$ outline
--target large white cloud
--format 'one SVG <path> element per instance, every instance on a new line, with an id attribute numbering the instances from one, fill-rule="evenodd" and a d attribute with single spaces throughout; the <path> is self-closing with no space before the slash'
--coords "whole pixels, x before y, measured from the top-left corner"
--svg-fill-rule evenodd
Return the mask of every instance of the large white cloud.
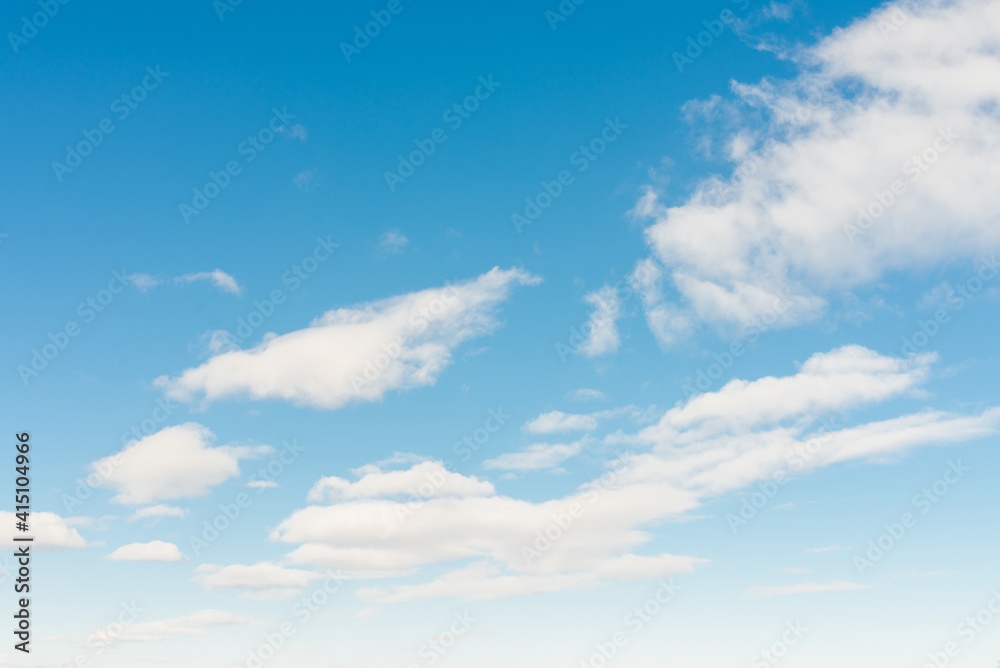
<path id="1" fill-rule="evenodd" d="M 661 341 L 669 343 L 691 317 L 728 327 L 753 323 L 762 328 L 792 325 L 823 314 L 829 294 L 872 284 L 891 271 L 916 271 L 954 261 L 970 261 L 999 247 L 1000 161 L 1000 4 L 986 0 L 930 1 L 906 10 L 893 3 L 793 55 L 802 73 L 790 81 L 766 80 L 754 85 L 734 84 L 737 100 L 730 109 L 738 117 L 728 152 L 736 168 L 732 179 L 706 178 L 684 204 L 664 207 L 650 190 L 635 210 L 654 219 L 645 234 L 656 259 L 664 265 L 686 313 L 680 316 L 656 292 L 655 272 L 646 274 L 643 293 L 650 322 Z M 727 103 L 716 98 L 690 109 L 716 108 Z"/>
<path id="2" fill-rule="evenodd" d="M 29 529 L 22 535 L 34 537 L 33 546 L 44 548 L 82 548 L 87 546 L 87 542 L 72 525 L 77 524 L 85 524 L 89 522 L 89 518 L 63 518 L 54 513 L 31 511 L 28 523 Z M 22 543 L 17 543 L 11 540 L 11 534 L 18 520 L 13 512 L 0 511 L 0 525 L 11 528 L 5 534 L 3 545 L 12 548 Z"/>
<path id="3" fill-rule="evenodd" d="M 121 546 L 107 556 L 109 560 L 124 561 L 147 561 L 178 562 L 186 560 L 183 555 L 175 544 L 163 541 L 156 540 L 146 543 L 133 543 Z"/>
<path id="4" fill-rule="evenodd" d="M 844 412 L 908 394 L 915 398 L 935 356 L 925 355 L 904 360 L 882 356 L 855 345 L 809 357 L 793 375 L 731 382 L 720 390 L 695 397 L 665 412 L 657 422 L 634 433 L 616 432 L 605 439 L 608 446 L 629 446 L 636 451 L 607 464 L 607 473 L 563 498 L 530 502 L 486 490 L 472 477 L 463 484 L 477 494 L 416 494 L 406 499 L 397 498 L 401 485 L 366 485 L 365 494 L 344 494 L 345 484 L 334 485 L 338 494 L 314 493 L 314 504 L 295 512 L 272 531 L 271 540 L 299 545 L 286 557 L 294 563 L 341 569 L 360 577 L 389 576 L 418 572 L 424 566 L 455 564 L 455 568 L 425 583 L 369 588 L 362 593 L 378 603 L 437 596 L 480 598 L 593 586 L 613 580 L 657 578 L 690 571 L 704 561 L 700 556 L 646 550 L 654 524 L 692 512 L 706 501 L 782 473 L 792 476 L 839 462 L 862 459 L 886 460 L 919 446 L 967 440 L 995 433 L 1000 417 L 1000 408 L 973 415 L 959 415 L 929 410 L 882 421 L 846 426 L 838 423 Z M 417 481 L 415 464 L 393 480 Z M 451 489 L 463 488 L 452 478 Z"/>
<path id="5" fill-rule="evenodd" d="M 253 349 L 224 352 L 174 378 L 160 377 L 156 382 L 173 398 L 186 401 L 202 394 L 207 402 L 237 394 L 255 399 L 274 398 L 334 410 L 350 401 L 379 401 L 387 391 L 431 385 L 451 362 L 452 351 L 464 341 L 491 333 L 497 326 L 496 311 L 515 285 L 534 285 L 540 280 L 520 269 L 493 269 L 473 280 L 327 312 L 304 329 L 268 338 Z"/>
<path id="6" fill-rule="evenodd" d="M 288 598 L 295 595 L 313 579 L 321 576 L 305 570 L 293 569 L 269 562 L 262 562 L 251 565 L 237 564 L 222 566 L 211 564 L 204 564 L 197 567 L 195 579 L 207 590 L 217 590 L 230 589 L 243 590 L 242 598 L 265 600 Z"/>
<path id="7" fill-rule="evenodd" d="M 189 615 L 148 622 L 142 622 L 127 624 L 112 624 L 89 636 L 87 641 L 94 640 L 106 642 L 108 638 L 113 638 L 117 642 L 150 642 L 161 641 L 169 638 L 204 635 L 212 628 L 240 625 L 244 626 L 256 622 L 248 617 L 223 611 L 209 609 L 196 612 Z"/>
<path id="8" fill-rule="evenodd" d="M 194 422 L 166 428 L 128 445 L 119 453 L 94 462 L 90 467 L 102 480 L 102 485 L 115 489 L 118 493 L 112 500 L 116 502 L 131 505 L 149 504 L 157 501 L 204 496 L 214 487 L 239 474 L 240 459 L 256 457 L 274 451 L 270 446 L 229 446 L 209 447 L 214 435 L 205 427 Z"/>

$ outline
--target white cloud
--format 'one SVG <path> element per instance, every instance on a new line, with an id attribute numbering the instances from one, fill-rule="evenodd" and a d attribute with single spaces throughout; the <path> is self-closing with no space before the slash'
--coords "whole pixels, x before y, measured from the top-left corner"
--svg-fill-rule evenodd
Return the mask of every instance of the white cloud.
<path id="1" fill-rule="evenodd" d="M 297 174 L 293 179 L 293 184 L 301 190 L 307 190 L 314 184 L 316 171 L 313 169 L 307 169 Z"/>
<path id="2" fill-rule="evenodd" d="M 224 352 L 174 378 L 161 377 L 156 381 L 171 398 L 187 401 L 202 393 L 207 402 L 237 394 L 256 399 L 274 398 L 333 410 L 350 401 L 379 401 L 387 391 L 432 385 L 451 362 L 453 349 L 467 340 L 489 334 L 498 326 L 495 313 L 499 304 L 507 299 L 514 285 L 534 285 L 540 281 L 521 269 L 502 270 L 495 268 L 475 279 L 443 288 L 436 288 L 329 312 L 314 321 L 309 328 L 270 338 L 251 350 Z"/>
<path id="3" fill-rule="evenodd" d="M 594 307 L 587 322 L 587 337 L 577 350 L 588 358 L 616 352 L 621 344 L 616 322 L 622 316 L 622 301 L 615 288 L 605 285 L 600 289 L 585 296 L 584 301 Z"/>
<path id="4" fill-rule="evenodd" d="M 647 258 L 638 262 L 633 272 L 629 277 L 631 286 L 639 296 L 643 306 L 648 326 L 661 346 L 668 347 L 689 334 L 692 329 L 692 323 L 688 315 L 675 305 L 664 301 L 661 286 L 664 279 L 662 267 L 655 260 Z"/>
<path id="5" fill-rule="evenodd" d="M 949 299 L 954 297 L 954 290 L 948 281 L 944 281 L 923 294 L 918 306 L 921 309 L 937 309 L 946 307 L 949 303 Z"/>
<path id="6" fill-rule="evenodd" d="M 108 638 L 114 638 L 116 642 L 153 642 L 176 637 L 197 636 L 206 634 L 208 629 L 229 626 L 254 624 L 254 620 L 245 616 L 216 610 L 203 610 L 190 615 L 149 622 L 126 624 L 113 624 L 89 636 L 87 646 L 101 646 L 88 644 L 91 640 L 106 643 Z"/>
<path id="7" fill-rule="evenodd" d="M 207 590 L 237 589 L 246 591 L 240 597 L 258 600 L 272 600 L 292 597 L 304 588 L 309 581 L 321 576 L 308 571 L 288 568 L 269 562 L 261 562 L 250 565 L 236 564 L 225 566 L 204 564 L 197 567 L 195 579 Z"/>
<path id="8" fill-rule="evenodd" d="M 828 583 L 809 582 L 791 585 L 761 586 L 747 588 L 744 593 L 750 597 L 758 598 L 798 594 L 819 593 L 834 591 L 846 591 L 871 589 L 873 585 L 867 585 L 859 583 L 846 581 L 832 581 Z"/>
<path id="9" fill-rule="evenodd" d="M 492 495 L 495 491 L 491 483 L 449 471 L 438 461 L 422 461 L 405 470 L 383 471 L 379 465 L 373 464 L 366 465 L 353 471 L 358 480 L 353 482 L 334 476 L 321 478 L 308 493 L 308 500 L 315 502 L 378 498 L 388 498 L 398 496 L 411 496 L 418 493 L 425 498 L 449 496 L 467 497 Z"/>
<path id="10" fill-rule="evenodd" d="M 523 451 L 506 453 L 483 462 L 483 466 L 488 469 L 517 470 L 535 470 L 555 468 L 563 462 L 580 453 L 584 441 L 582 439 L 572 443 L 564 444 L 553 444 L 541 443 L 533 444 Z"/>
<path id="11" fill-rule="evenodd" d="M 142 292 L 145 292 L 159 285 L 161 281 L 155 277 L 144 273 L 133 273 L 128 275 L 129 283 Z"/>
<path id="12" fill-rule="evenodd" d="M 605 475 L 561 498 L 533 502 L 486 491 L 475 479 L 457 475 L 451 489 L 475 489 L 475 494 L 391 496 L 422 476 L 417 462 L 391 485 L 371 485 L 372 493 L 339 481 L 332 496 L 321 489 L 310 497 L 314 504 L 290 514 L 271 534 L 271 540 L 297 545 L 286 557 L 291 563 L 341 569 L 357 577 L 382 577 L 416 573 L 427 566 L 455 565 L 428 582 L 370 589 L 363 594 L 378 603 L 438 596 L 477 598 L 596 586 L 614 580 L 657 578 L 690 571 L 705 560 L 697 556 L 665 552 L 645 554 L 653 526 L 695 511 L 707 501 L 772 477 L 781 470 L 795 477 L 837 462 L 864 460 L 887 461 L 915 447 L 967 440 L 995 433 L 1000 422 L 1000 408 L 966 416 L 927 410 L 891 419 L 847 427 L 834 422 L 823 425 L 820 418 L 870 406 L 893 397 L 915 396 L 933 358 L 931 354 L 905 360 L 884 357 L 854 345 L 806 359 L 797 373 L 784 377 L 732 382 L 717 391 L 695 397 L 665 412 L 658 422 L 631 435 L 618 432 L 605 439 L 608 445 L 628 444 L 639 450 L 609 465 Z"/>
<path id="13" fill-rule="evenodd" d="M 755 323 L 762 328 L 790 326 L 818 317 L 826 310 L 828 295 L 872 285 L 889 272 L 922 270 L 952 262 L 973 260 L 1000 243 L 1000 226 L 995 225 L 995 212 L 1000 209 L 1000 164 L 994 159 L 1000 149 L 1000 54 L 995 41 L 1000 28 L 1000 6 L 987 0 L 960 0 L 956 2 L 929 2 L 904 10 L 892 3 L 792 56 L 802 73 L 790 81 L 765 80 L 755 85 L 733 84 L 737 100 L 728 111 L 738 119 L 732 135 L 759 137 L 756 147 L 739 161 L 732 179 L 707 178 L 684 204 L 667 207 L 646 196 L 635 210 L 655 218 L 645 234 L 655 257 L 667 267 L 672 285 L 685 302 L 684 315 L 728 328 Z M 868 209 L 871 223 L 860 217 L 859 208 Z M 894 180 L 906 190 L 890 193 Z M 694 108 L 719 107 L 720 100 Z"/>
<path id="14" fill-rule="evenodd" d="M 103 479 L 102 485 L 114 489 L 119 493 L 111 501 L 131 505 L 149 504 L 157 501 L 204 496 L 214 487 L 238 475 L 240 459 L 257 457 L 274 451 L 270 446 L 208 446 L 215 436 L 207 428 L 196 423 L 188 423 L 169 427 L 128 445 L 120 452 L 92 463 L 90 468 Z"/>
<path id="15" fill-rule="evenodd" d="M 390 230 L 380 235 L 379 248 L 383 253 L 390 254 L 394 254 L 402 252 L 409 243 L 409 239 L 400 230 Z"/>
<path id="16" fill-rule="evenodd" d="M 239 296 L 242 290 L 234 277 L 219 269 L 213 270 L 215 271 L 191 273 L 175 278 L 174 281 L 178 283 L 187 283 L 206 280 L 211 282 L 217 287 L 226 292 Z"/>
<path id="17" fill-rule="evenodd" d="M 164 504 L 156 505 L 137 509 L 129 518 L 128 521 L 133 522 L 143 519 L 157 519 L 167 517 L 185 518 L 189 512 L 185 509 L 181 508 Z"/>
<path id="18" fill-rule="evenodd" d="M 603 400 L 605 397 L 604 393 L 598 390 L 591 388 L 581 387 L 569 393 L 568 398 L 573 401 Z"/>
<path id="19" fill-rule="evenodd" d="M 86 524 L 89 520 L 82 518 L 63 518 L 54 513 L 32 511 L 29 518 L 29 531 L 23 534 L 34 538 L 33 546 L 43 548 L 82 548 L 87 546 L 87 542 L 71 525 L 78 524 Z M 13 529 L 18 521 L 14 513 L 0 510 L 0 525 Z M 4 533 L 3 544 L 11 548 L 18 544 L 10 539 L 10 531 Z"/>
<path id="20" fill-rule="evenodd" d="M 185 284 L 200 281 L 209 281 L 223 291 L 239 296 L 242 291 L 235 278 L 219 269 L 213 271 L 189 273 L 169 280 L 176 284 Z M 164 279 L 144 273 L 133 273 L 128 275 L 129 283 L 144 293 L 164 283 Z"/>
<path id="21" fill-rule="evenodd" d="M 108 555 L 107 559 L 119 561 L 147 561 L 176 562 L 185 561 L 185 558 L 179 549 L 175 544 L 157 540 L 145 543 L 132 543 L 120 547 Z"/>
<path id="22" fill-rule="evenodd" d="M 252 480 L 247 483 L 247 486 L 253 489 L 264 489 L 275 488 L 279 486 L 277 482 L 270 480 Z"/>
<path id="23" fill-rule="evenodd" d="M 524 429 L 530 433 L 543 434 L 571 431 L 590 431 L 596 428 L 599 422 L 593 415 L 570 414 L 559 411 L 551 411 L 541 415 L 525 424 Z"/>
<path id="24" fill-rule="evenodd" d="M 301 142 L 305 142 L 308 137 L 308 131 L 302 124 L 293 124 L 289 126 L 281 126 L 278 128 L 278 132 L 283 134 L 290 138 L 298 138 Z"/>

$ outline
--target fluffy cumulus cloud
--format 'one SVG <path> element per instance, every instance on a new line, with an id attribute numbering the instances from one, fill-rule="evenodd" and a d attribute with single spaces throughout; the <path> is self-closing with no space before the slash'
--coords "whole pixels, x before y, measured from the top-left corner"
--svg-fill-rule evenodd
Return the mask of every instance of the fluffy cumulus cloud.
<path id="1" fill-rule="evenodd" d="M 569 443 L 562 443 L 554 444 L 542 443 L 532 444 L 523 451 L 506 453 L 494 458 L 486 460 L 483 464 L 485 468 L 520 471 L 538 470 L 555 468 L 568 459 L 580 453 L 584 444 L 584 439 Z"/>
<path id="2" fill-rule="evenodd" d="M 524 429 L 530 433 L 543 434 L 572 431 L 590 431 L 596 428 L 598 424 L 597 418 L 592 415 L 580 414 L 571 414 L 560 411 L 551 411 L 541 415 L 525 424 Z"/>
<path id="3" fill-rule="evenodd" d="M 145 561 L 178 562 L 186 560 L 176 544 L 157 540 L 146 543 L 134 543 L 125 545 L 115 550 L 106 557 L 111 560 L 122 561 Z"/>
<path id="4" fill-rule="evenodd" d="M 361 467 L 352 471 L 358 479 L 353 482 L 334 476 L 321 478 L 307 494 L 310 501 L 330 501 L 407 496 L 418 494 L 427 497 L 454 496 L 463 497 L 492 495 L 495 489 L 491 483 L 449 471 L 438 461 L 422 461 L 405 470 L 382 470 L 380 465 L 372 464 Z"/>
<path id="5" fill-rule="evenodd" d="M 615 288 L 607 285 L 598 290 L 588 294 L 583 300 L 593 307 L 586 326 L 587 337 L 578 348 L 578 352 L 588 357 L 592 357 L 617 352 L 620 344 L 620 339 L 616 323 L 622 314 L 622 300 Z"/>
<path id="6" fill-rule="evenodd" d="M 657 421 L 628 434 L 620 430 L 604 437 L 604 444 L 619 451 L 600 476 L 559 499 L 529 501 L 501 494 L 476 478 L 446 472 L 441 463 L 397 461 L 403 468 L 391 473 L 378 467 L 364 471 L 356 483 L 325 477 L 310 494 L 311 505 L 291 513 L 270 535 L 273 541 L 296 545 L 286 557 L 293 563 L 342 570 L 360 578 L 419 574 L 425 566 L 441 572 L 429 581 L 364 588 L 359 594 L 377 604 L 431 597 L 492 598 L 544 591 L 594 587 L 610 581 L 653 579 L 692 571 L 706 560 L 700 555 L 650 549 L 653 526 L 691 514 L 707 501 L 777 475 L 799 476 L 823 466 L 854 460 L 888 461 L 914 447 L 972 439 L 995 433 L 1000 422 L 1000 408 L 963 416 L 929 409 L 881 421 L 849 425 L 838 423 L 846 412 L 904 396 L 916 400 L 935 357 L 890 358 L 854 345 L 811 356 L 790 376 L 733 381 L 717 391 L 694 397 L 662 413 Z M 527 463 L 566 454 L 538 450 L 512 454 L 508 463 Z M 800 589 L 822 591 L 826 585 L 807 584 Z"/>
<path id="7" fill-rule="evenodd" d="M 159 501 L 204 496 L 214 487 L 238 475 L 240 459 L 257 457 L 274 451 L 270 446 L 228 446 L 210 447 L 215 435 L 205 427 L 195 423 L 188 423 L 169 427 L 130 444 L 118 453 L 94 462 L 90 467 L 102 479 L 102 484 L 119 492 L 111 501 L 131 505 L 143 505 Z M 175 513 L 160 507 L 145 516 L 163 516 Z"/>
<path id="8" fill-rule="evenodd" d="M 498 305 L 508 299 L 513 286 L 538 284 L 539 280 L 521 269 L 502 270 L 495 268 L 473 280 L 328 312 L 304 329 L 268 338 L 254 349 L 230 351 L 215 355 L 202 365 L 187 370 L 175 378 L 160 377 L 157 382 L 171 398 L 187 401 L 201 394 L 207 402 L 236 395 L 259 399 L 279 399 L 332 410 L 350 401 L 376 401 L 388 391 L 431 385 L 451 362 L 453 349 L 467 340 L 489 334 L 498 326 L 496 315 Z"/>
<path id="9" fill-rule="evenodd" d="M 1000 148 L 1000 5 L 988 0 L 933 1 L 911 5 L 889 4 L 808 48 L 790 53 L 802 70 L 794 79 L 734 85 L 735 102 L 718 99 L 688 107 L 691 112 L 728 106 L 726 118 L 736 118 L 735 127 L 725 128 L 735 171 L 730 178 L 707 178 L 686 201 L 676 206 L 663 206 L 652 189 L 640 200 L 635 213 L 653 219 L 645 233 L 653 258 L 664 270 L 680 300 L 680 309 L 658 295 L 656 276 L 647 271 L 643 294 L 651 327 L 667 343 L 693 319 L 731 328 L 755 323 L 762 328 L 793 325 L 823 314 L 829 294 L 871 286 L 889 272 L 917 270 L 964 260 L 969 266 L 1000 245 L 1000 229 L 995 219 L 1000 206 L 1000 165 L 995 158 Z"/>
<path id="10" fill-rule="evenodd" d="M 73 526 L 80 524 L 87 524 L 90 520 L 86 518 L 63 518 L 54 513 L 33 511 L 30 515 L 30 535 L 34 537 L 33 545 L 42 548 L 82 548 L 87 546 L 87 542 Z M 0 511 L 0 523 L 7 527 L 14 527 L 18 520 L 13 512 Z M 10 539 L 9 531 L 4 541 L 6 546 L 12 547 L 18 544 Z"/>
<path id="11" fill-rule="evenodd" d="M 148 622 L 139 622 L 127 624 L 111 624 L 88 637 L 87 647 L 102 647 L 111 637 L 117 642 L 155 642 L 171 638 L 204 635 L 213 628 L 253 624 L 255 621 L 245 616 L 222 611 L 209 609 L 196 612 L 189 615 Z"/>
<path id="12" fill-rule="evenodd" d="M 304 588 L 311 580 L 321 576 L 308 571 L 289 568 L 269 562 L 262 562 L 250 565 L 236 564 L 225 566 L 210 564 L 204 564 L 197 567 L 195 579 L 207 590 L 242 590 L 241 597 L 257 600 L 272 600 L 292 597 Z"/>

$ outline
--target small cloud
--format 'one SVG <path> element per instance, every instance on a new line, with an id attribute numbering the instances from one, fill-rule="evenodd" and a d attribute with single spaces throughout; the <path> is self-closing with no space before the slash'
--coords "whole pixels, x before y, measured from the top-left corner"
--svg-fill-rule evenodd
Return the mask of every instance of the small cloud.
<path id="1" fill-rule="evenodd" d="M 833 545 L 824 547 L 810 548 L 805 550 L 806 553 L 819 553 L 842 550 L 842 549 L 846 549 L 845 546 L 837 545 Z"/>
<path id="2" fill-rule="evenodd" d="M 166 517 L 174 517 L 184 519 L 189 512 L 183 508 L 162 504 L 157 505 L 144 507 L 137 510 L 129 517 L 128 522 L 135 522 L 141 519 L 158 519 Z"/>
<path id="3" fill-rule="evenodd" d="M 292 179 L 295 186 L 304 191 L 308 190 L 315 185 L 315 177 L 316 173 L 315 169 L 308 169 L 301 172 Z"/>
<path id="4" fill-rule="evenodd" d="M 124 545 L 105 557 L 110 560 L 123 561 L 144 561 L 177 562 L 185 561 L 186 559 L 175 544 L 162 541 L 155 540 L 147 543 L 135 543 Z"/>
<path id="5" fill-rule="evenodd" d="M 920 572 L 913 568 L 906 572 L 891 576 L 894 578 L 917 578 L 941 576 L 954 575 L 958 573 L 954 571 L 942 571 Z"/>
<path id="6" fill-rule="evenodd" d="M 239 296 L 241 293 L 241 289 L 235 278 L 219 269 L 209 272 L 201 272 L 186 274 L 173 280 L 178 283 L 187 283 L 204 280 L 209 280 L 217 287 L 226 292 Z"/>
<path id="7" fill-rule="evenodd" d="M 290 126 L 282 126 L 278 128 L 278 132 L 290 138 L 295 138 L 299 139 L 304 143 L 308 137 L 308 131 L 302 124 L 294 124 Z"/>
<path id="8" fill-rule="evenodd" d="M 133 273 L 128 276 L 130 283 L 136 288 L 142 292 L 145 292 L 159 285 L 161 281 L 155 277 L 144 273 Z"/>
<path id="9" fill-rule="evenodd" d="M 605 285 L 600 289 L 587 295 L 583 300 L 594 307 L 588 319 L 589 332 L 587 338 L 578 348 L 579 352 L 588 357 L 592 357 L 617 352 L 620 344 L 620 337 L 617 329 L 616 322 L 622 315 L 622 301 L 615 287 Z"/>
<path id="10" fill-rule="evenodd" d="M 947 304 L 950 297 L 954 294 L 954 290 L 949 282 L 945 281 L 923 294 L 917 307 L 923 310 L 927 310 L 939 308 L 944 308 Z"/>
<path id="11" fill-rule="evenodd" d="M 525 451 L 505 453 L 495 458 L 486 460 L 483 464 L 486 469 L 498 469 L 524 471 L 529 471 L 545 469 L 553 469 L 566 460 L 580 453 L 585 440 L 585 438 L 575 442 L 567 444 L 552 444 L 542 443 L 532 444 Z"/>
<path id="12" fill-rule="evenodd" d="M 254 489 L 264 489 L 275 488 L 279 486 L 277 482 L 268 480 L 254 480 L 247 483 L 247 487 Z"/>
<path id="13" fill-rule="evenodd" d="M 404 234 L 398 230 L 389 230 L 381 235 L 379 243 L 379 250 L 386 254 L 394 254 L 401 253 L 409 243 L 409 239 Z"/>
<path id="14" fill-rule="evenodd" d="M 793 17 L 795 2 L 787 3 L 783 3 L 772 1 L 763 11 L 765 18 L 769 18 L 787 22 Z"/>
<path id="15" fill-rule="evenodd" d="M 571 392 L 567 395 L 570 400 L 575 401 L 580 401 L 601 400 L 605 399 L 604 393 L 596 389 L 581 387 Z"/>
<path id="16" fill-rule="evenodd" d="M 543 434 L 570 431 L 591 431 L 597 427 L 597 419 L 591 415 L 569 414 L 559 411 L 553 411 L 542 414 L 525 424 L 523 428 L 530 433 Z"/>
<path id="17" fill-rule="evenodd" d="M 820 583 L 810 582 L 790 585 L 749 587 L 744 592 L 748 597 L 759 598 L 797 594 L 820 593 L 835 591 L 844 591 L 870 589 L 874 586 L 848 581 L 834 581 L 827 583 Z"/>

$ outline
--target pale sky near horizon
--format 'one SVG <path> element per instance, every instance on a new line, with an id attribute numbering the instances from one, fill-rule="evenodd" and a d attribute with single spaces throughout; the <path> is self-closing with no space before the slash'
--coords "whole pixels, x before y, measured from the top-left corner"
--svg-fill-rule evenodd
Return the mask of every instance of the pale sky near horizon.
<path id="1" fill-rule="evenodd" d="M 17 0 L 0 11 L 4 146 L 0 256 L 5 314 L 0 416 L 8 435 L 31 433 L 31 654 L 16 651 L 8 627 L 0 666 L 327 667 L 772 667 L 994 667 L 1000 659 L 1000 580 L 996 572 L 1000 403 L 996 346 L 1000 289 L 1000 2 L 847 3 L 723 1 L 713 4 L 557 0 L 494 5 L 412 2 L 274 4 L 202 0 L 158 5 Z M 14 475 L 2 475 L 0 612 L 14 615 Z"/>

